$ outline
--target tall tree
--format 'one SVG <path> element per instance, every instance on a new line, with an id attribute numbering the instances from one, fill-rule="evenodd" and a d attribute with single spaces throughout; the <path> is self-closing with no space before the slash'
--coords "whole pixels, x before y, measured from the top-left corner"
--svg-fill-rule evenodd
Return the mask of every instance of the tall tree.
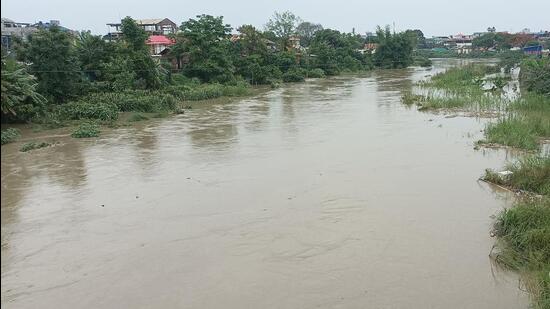
<path id="1" fill-rule="evenodd" d="M 46 101 L 44 97 L 37 92 L 37 85 L 36 78 L 28 73 L 23 65 L 16 63 L 13 59 L 9 59 L 2 55 L 1 64 L 1 106 L 2 118 L 23 121 L 29 120 L 36 115 L 42 112 Z"/>
<path id="2" fill-rule="evenodd" d="M 316 32 L 323 30 L 323 26 L 321 24 L 317 24 L 309 22 L 302 22 L 297 26 L 296 31 L 300 38 L 300 42 L 302 46 L 307 47 L 309 46 Z"/>
<path id="3" fill-rule="evenodd" d="M 31 63 L 30 70 L 38 79 L 38 91 L 46 96 L 55 103 L 61 103 L 74 96 L 78 93 L 78 87 L 81 81 L 80 67 L 79 68 L 74 46 L 74 38 L 68 33 L 62 30 L 58 26 L 54 26 L 47 30 L 40 30 L 30 36 L 22 51 L 19 55 L 25 61 Z"/>
<path id="4" fill-rule="evenodd" d="M 231 61 L 230 48 L 229 34 L 232 28 L 228 25 L 223 23 L 223 16 L 216 17 L 209 15 L 200 15 L 195 19 L 191 19 L 183 23 L 180 27 L 182 34 L 179 36 L 184 52 L 189 58 L 189 64 L 185 67 L 184 72 L 188 77 L 197 77 L 206 82 L 225 82 L 233 79 L 233 66 Z"/>
<path id="5" fill-rule="evenodd" d="M 296 34 L 297 27 L 301 20 L 300 18 L 289 11 L 286 11 L 281 13 L 275 12 L 273 16 L 267 23 L 265 27 L 267 31 L 272 33 L 278 40 L 282 51 L 286 50 L 289 44 L 289 40 L 291 36 Z"/>
<path id="6" fill-rule="evenodd" d="M 122 28 L 123 46 L 120 48 L 120 52 L 127 58 L 133 72 L 137 79 L 136 84 L 142 88 L 159 88 L 162 82 L 161 75 L 158 64 L 152 58 L 148 47 L 146 44 L 146 40 L 148 36 L 144 29 L 139 26 L 131 17 L 127 17 L 122 20 Z"/>
<path id="7" fill-rule="evenodd" d="M 413 49 L 413 45 L 409 35 L 403 32 L 399 33 L 392 33 L 389 26 L 385 26 L 385 30 L 378 26 L 377 33 L 380 43 L 374 55 L 374 62 L 378 67 L 387 68 L 405 68 L 413 63 L 412 53 Z"/>

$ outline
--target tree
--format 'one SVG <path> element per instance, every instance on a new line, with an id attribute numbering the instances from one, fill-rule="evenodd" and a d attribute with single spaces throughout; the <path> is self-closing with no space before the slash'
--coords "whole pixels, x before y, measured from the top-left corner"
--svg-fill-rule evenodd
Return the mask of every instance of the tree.
<path id="1" fill-rule="evenodd" d="M 25 121 L 29 120 L 33 117 L 42 112 L 46 101 L 46 99 L 36 91 L 38 85 L 34 76 L 29 74 L 24 66 L 15 62 L 13 59 L 8 59 L 2 55 L 1 66 L 1 109 L 3 118 Z"/>
<path id="2" fill-rule="evenodd" d="M 195 19 L 191 19 L 183 23 L 180 27 L 182 34 L 178 37 L 182 46 L 183 52 L 189 57 L 189 63 L 184 70 L 184 74 L 190 77 L 197 77 L 206 82 L 226 82 L 232 79 L 234 70 L 229 51 L 231 47 L 229 36 L 231 29 L 229 25 L 223 23 L 223 16 L 216 17 L 209 15 L 200 15 Z"/>
<path id="3" fill-rule="evenodd" d="M 320 24 L 316 24 L 309 22 L 302 22 L 297 26 L 296 31 L 300 38 L 300 42 L 302 46 L 307 47 L 309 46 L 316 32 L 323 30 L 323 26 Z"/>
<path id="4" fill-rule="evenodd" d="M 30 36 L 19 55 L 24 61 L 29 62 L 31 71 L 38 78 L 38 91 L 56 103 L 61 103 L 74 96 L 78 93 L 78 88 L 81 82 L 81 76 L 77 58 L 75 52 L 74 43 L 74 39 L 69 33 L 62 31 L 58 26 L 54 26 L 47 30 L 39 30 Z"/>
<path id="5" fill-rule="evenodd" d="M 135 85 L 141 88 L 148 88 L 152 89 L 160 87 L 162 83 L 161 74 L 159 71 L 157 63 L 152 59 L 149 53 L 149 49 L 146 44 L 147 34 L 131 17 L 127 17 L 122 20 L 122 30 L 123 46 L 119 47 L 119 51 L 128 61 L 130 68 L 137 79 Z"/>
<path id="6" fill-rule="evenodd" d="M 489 32 L 473 39 L 472 44 L 475 47 L 486 49 L 495 49 L 499 50 L 508 49 L 513 45 L 511 44 L 512 36 L 506 33 L 501 33 Z"/>
<path id="7" fill-rule="evenodd" d="M 79 39 L 76 43 L 76 53 L 82 69 L 85 75 L 89 81 L 94 81 L 102 79 L 104 76 L 103 70 L 105 65 L 112 60 L 115 50 L 114 46 L 112 44 L 105 41 L 99 36 L 92 35 L 89 31 L 80 33 Z"/>
<path id="8" fill-rule="evenodd" d="M 410 36 L 403 32 L 401 33 L 391 33 L 389 25 L 384 28 L 378 27 L 377 32 L 377 36 L 380 42 L 375 54 L 374 55 L 374 62 L 378 67 L 387 68 L 405 68 L 413 63 L 413 59 L 412 55 L 413 47 Z"/>
<path id="9" fill-rule="evenodd" d="M 352 34 L 342 33 L 336 30 L 329 29 L 325 29 L 316 32 L 310 46 L 310 52 L 312 55 L 312 66 L 323 69 L 327 75 L 334 75 L 343 70 L 352 71 L 356 71 L 363 68 L 367 68 L 370 61 L 357 50 L 361 47 L 362 41 L 360 37 Z"/>
<path id="10" fill-rule="evenodd" d="M 282 50 L 284 51 L 288 46 L 289 40 L 291 36 L 296 34 L 296 30 L 299 23 L 302 20 L 291 12 L 286 11 L 281 13 L 275 12 L 273 16 L 267 23 L 265 27 L 267 31 L 272 33 L 278 40 Z"/>
<path id="11" fill-rule="evenodd" d="M 426 47 L 426 40 L 422 31 L 418 29 L 414 29 L 416 30 L 406 30 L 405 32 L 410 38 L 412 42 L 414 48 L 419 49 L 427 48 Z"/>

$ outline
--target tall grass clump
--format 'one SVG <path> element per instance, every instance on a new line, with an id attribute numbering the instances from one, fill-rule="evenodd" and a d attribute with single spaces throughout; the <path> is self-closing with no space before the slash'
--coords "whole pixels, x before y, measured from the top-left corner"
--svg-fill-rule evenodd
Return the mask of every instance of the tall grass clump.
<path id="1" fill-rule="evenodd" d="M 519 114 L 521 115 L 509 115 L 501 118 L 496 122 L 487 124 L 485 131 L 485 140 L 479 142 L 483 143 L 487 143 L 504 145 L 527 150 L 536 150 L 540 148 L 540 140 L 550 137 L 550 117 L 547 115 L 538 115 L 534 114 L 529 117 Z"/>
<path id="2" fill-rule="evenodd" d="M 464 66 L 456 67 L 451 68 L 444 72 L 434 75 L 430 80 L 423 83 L 421 85 L 440 89 L 444 89 L 448 91 L 457 91 L 461 92 L 470 91 L 481 91 L 481 86 L 483 83 L 483 78 L 485 75 L 498 72 L 498 68 L 494 66 L 472 64 Z"/>
<path id="3" fill-rule="evenodd" d="M 14 141 L 18 138 L 20 137 L 20 131 L 17 129 L 13 128 L 9 128 L 5 130 L 2 130 L 1 133 L 1 145 L 2 145 L 13 142 Z"/>
<path id="4" fill-rule="evenodd" d="M 518 190 L 527 191 L 543 195 L 550 195 L 550 157 L 532 156 L 527 156 L 512 164 L 507 165 L 505 169 L 513 173 L 505 176 L 502 176 L 491 170 L 487 170 L 483 178 L 484 180 L 511 188 L 511 189 Z"/>
<path id="5" fill-rule="evenodd" d="M 500 213 L 494 225 L 494 230 L 498 240 L 496 247 L 498 252 L 494 257 L 499 264 L 520 273 L 527 289 L 533 297 L 533 304 L 535 308 L 549 308 L 550 302 L 550 198 L 546 197 L 542 199 L 519 201 L 515 206 Z"/>

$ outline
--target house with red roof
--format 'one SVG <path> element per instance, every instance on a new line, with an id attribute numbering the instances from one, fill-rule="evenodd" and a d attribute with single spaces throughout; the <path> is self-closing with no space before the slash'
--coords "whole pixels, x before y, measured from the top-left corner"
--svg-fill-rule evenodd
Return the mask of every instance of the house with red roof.
<path id="1" fill-rule="evenodd" d="M 150 35 L 146 42 L 146 46 L 147 44 L 150 48 L 150 51 L 151 55 L 155 56 L 159 56 L 169 47 L 175 44 L 174 40 L 164 35 Z"/>

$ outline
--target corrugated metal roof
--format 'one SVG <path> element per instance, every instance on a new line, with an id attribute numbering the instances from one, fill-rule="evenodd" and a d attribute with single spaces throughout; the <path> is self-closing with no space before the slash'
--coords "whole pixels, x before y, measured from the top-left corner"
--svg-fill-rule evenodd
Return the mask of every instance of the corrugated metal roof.
<path id="1" fill-rule="evenodd" d="M 136 20 L 136 23 L 142 25 L 148 25 L 157 24 L 163 21 L 165 19 L 163 18 L 159 18 L 155 19 L 142 19 Z"/>

